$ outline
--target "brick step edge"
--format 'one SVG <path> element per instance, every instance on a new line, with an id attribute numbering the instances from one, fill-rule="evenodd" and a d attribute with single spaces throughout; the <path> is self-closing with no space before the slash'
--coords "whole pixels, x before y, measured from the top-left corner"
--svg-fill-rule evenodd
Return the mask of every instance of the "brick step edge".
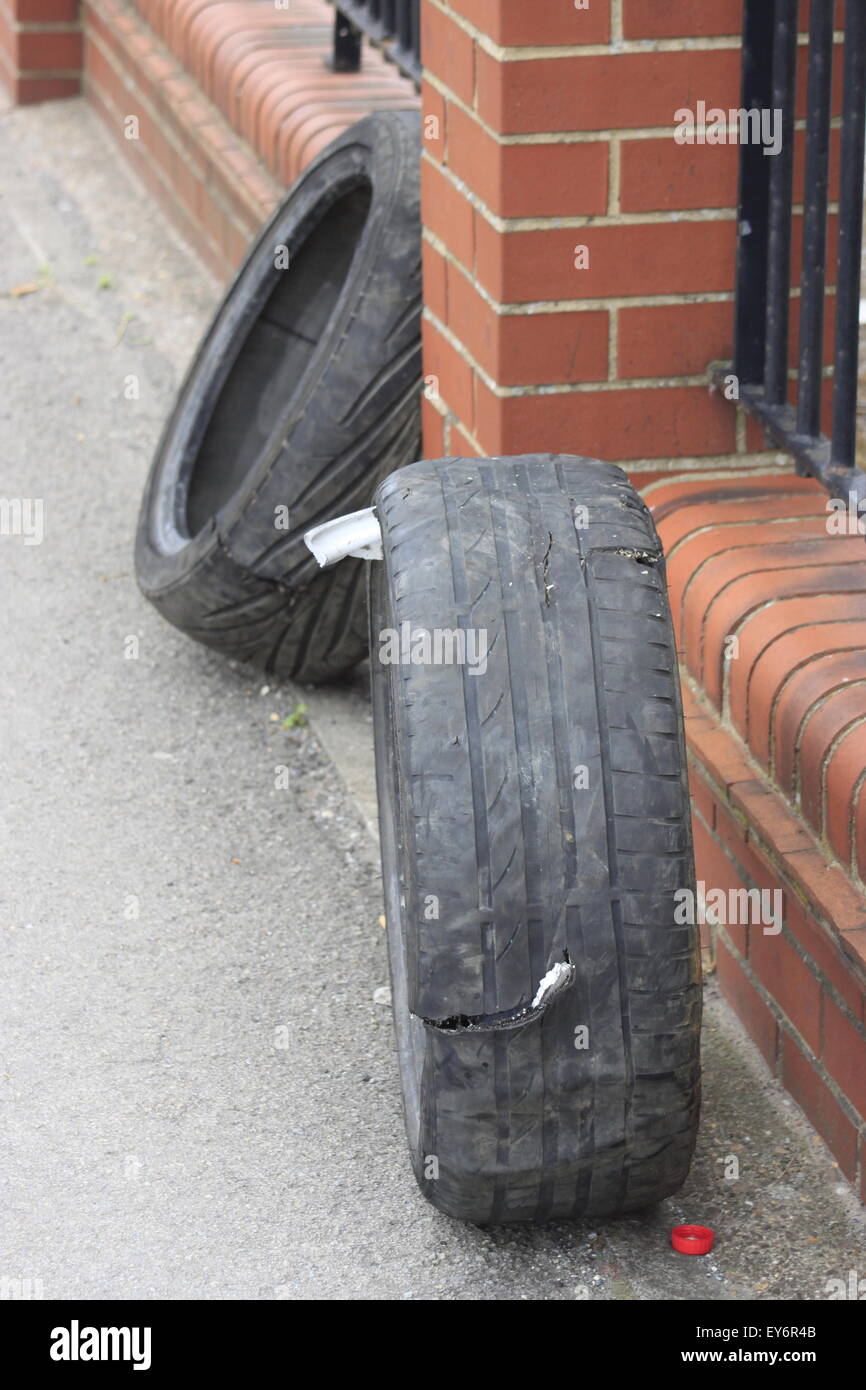
<path id="1" fill-rule="evenodd" d="M 110 130 L 126 159 L 183 235 L 221 281 L 228 280 L 244 258 L 250 243 L 286 192 L 277 181 L 134 10 L 116 0 L 86 0 L 82 7 L 84 39 L 84 93 Z"/>

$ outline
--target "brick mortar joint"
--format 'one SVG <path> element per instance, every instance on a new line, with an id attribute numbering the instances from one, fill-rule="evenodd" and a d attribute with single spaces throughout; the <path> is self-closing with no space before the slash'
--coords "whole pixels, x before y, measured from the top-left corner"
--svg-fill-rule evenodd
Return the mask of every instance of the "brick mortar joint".
<path id="1" fill-rule="evenodd" d="M 49 68 L 20 68 L 10 58 L 8 70 L 18 81 L 30 81 L 60 79 L 78 80 L 81 78 L 83 69 L 79 67 L 74 69 L 53 67 Z M 7 55 L 0 55 L 4 60 Z"/>
<path id="2" fill-rule="evenodd" d="M 463 420 L 438 392 L 435 396 L 425 396 L 425 400 L 441 419 L 443 426 L 443 436 L 446 442 L 446 450 L 450 441 L 449 437 L 451 428 L 455 425 L 468 438 L 474 447 L 478 449 L 480 456 L 484 457 L 484 451 L 476 437 Z"/>
<path id="3" fill-rule="evenodd" d="M 703 688 L 688 668 L 680 661 L 681 681 L 688 687 L 705 715 L 714 721 L 729 739 L 742 762 L 753 771 L 753 779 L 765 785 L 795 825 L 806 832 L 813 843 L 814 852 L 818 853 L 828 865 L 843 874 L 858 897 L 864 900 L 864 927 L 866 927 L 866 896 L 861 885 L 837 857 L 827 842 L 818 837 L 811 825 L 801 818 L 784 791 L 758 760 L 730 721 L 728 708 L 727 671 L 723 693 L 723 705 L 721 713 L 707 701 Z M 778 601 L 771 598 L 754 609 L 742 620 L 735 632 L 751 617 L 772 607 Z M 730 800 L 725 793 L 723 800 L 731 805 Z M 810 901 L 810 908 L 816 912 L 815 904 Z M 707 773 L 706 780 L 713 781 Z"/>
<path id="4" fill-rule="evenodd" d="M 17 34 L 37 35 L 42 34 L 63 34 L 70 33 L 74 34 L 82 32 L 82 22 L 80 18 L 78 20 L 70 21 L 42 22 L 19 22 L 13 20 L 12 25 L 13 31 Z M 0 6 L 0 12 L 4 8 Z M 3 12 L 8 14 L 8 10 Z"/>
<path id="5" fill-rule="evenodd" d="M 790 472 L 790 460 L 787 456 L 753 452 L 741 457 L 735 451 L 711 455 L 690 456 L 686 455 L 672 459 L 669 455 L 653 459 L 628 459 L 621 464 L 631 473 L 649 471 L 666 476 L 659 479 L 659 485 L 667 486 L 687 468 L 690 478 L 712 478 L 721 470 L 730 470 L 741 479 L 756 475 L 765 475 L 771 472 Z M 775 458 L 782 462 L 774 462 Z"/>
<path id="6" fill-rule="evenodd" d="M 632 127 L 609 127 L 596 130 L 552 130 L 544 132 L 527 132 L 507 134 L 496 131 L 481 115 L 451 88 L 443 78 L 430 69 L 424 69 L 424 80 L 443 97 L 469 117 L 492 139 L 503 148 L 539 144 L 606 143 L 616 136 L 638 140 L 669 137 L 674 142 L 675 125 Z M 805 121 L 800 121 L 801 126 L 805 127 Z"/>
<path id="7" fill-rule="evenodd" d="M 761 460 L 763 466 L 760 471 L 770 476 L 781 472 L 790 477 L 791 472 L 790 457 L 781 453 L 761 454 L 751 455 Z M 641 491 L 645 500 L 661 487 L 670 487 L 672 483 L 694 481 L 691 470 L 683 470 L 678 464 L 678 476 L 647 484 Z M 709 474 L 710 479 L 741 479 L 745 473 L 737 456 L 728 456 L 735 458 L 735 465 Z M 717 718 L 717 713 L 713 708 L 712 716 Z M 700 690 L 695 681 L 695 689 Z M 681 671 L 685 670 L 680 662 Z"/>
<path id="8" fill-rule="evenodd" d="M 734 291 L 699 291 L 651 295 L 617 296 L 608 295 L 591 298 L 525 301 L 499 301 L 493 297 L 454 253 L 428 226 L 423 231 L 424 239 L 437 253 L 471 282 L 478 293 L 500 316 L 531 316 L 535 314 L 556 312 L 569 313 L 595 310 L 664 307 L 734 302 Z"/>
<path id="9" fill-rule="evenodd" d="M 423 159 L 437 169 L 500 236 L 533 231 L 584 230 L 596 227 L 604 229 L 620 227 L 665 227 L 736 222 L 739 213 L 735 207 L 715 207 L 659 209 L 582 214 L 559 214 L 536 217 L 504 217 L 493 212 L 467 183 L 454 173 L 451 166 L 438 160 L 426 150 L 422 154 Z M 805 215 L 805 207 L 802 202 L 791 202 L 791 212 L 794 217 Z M 827 214 L 834 217 L 839 213 L 839 201 L 828 200 Z"/>
<path id="10" fill-rule="evenodd" d="M 483 30 L 449 7 L 448 0 L 424 0 L 449 19 L 477 43 L 480 49 L 501 63 L 563 57 L 620 56 L 661 53 L 696 53 L 712 51 L 739 51 L 742 46 L 742 33 L 721 35 L 627 38 L 623 36 L 621 0 L 612 0 L 612 15 L 611 38 L 606 42 L 596 42 L 579 45 L 500 45 Z M 798 30 L 797 41 L 799 47 L 807 47 L 809 40 L 808 32 Z M 844 31 L 833 29 L 833 45 L 841 45 L 844 41 Z"/>
<path id="11" fill-rule="evenodd" d="M 449 86 L 443 77 L 428 68 L 424 70 L 424 81 L 442 97 L 469 117 L 493 140 L 502 147 L 551 144 L 608 143 L 615 138 L 636 143 L 643 140 L 669 138 L 674 143 L 675 125 L 630 126 L 580 130 L 552 130 L 541 132 L 501 133 L 490 125 L 475 108 L 464 101 L 462 97 Z M 805 117 L 795 117 L 794 131 L 805 131 L 807 123 Z M 830 130 L 841 130 L 842 117 L 834 115 L 830 119 Z M 706 127 L 695 127 L 697 133 Z M 423 93 L 420 101 L 423 109 Z"/>
<path id="12" fill-rule="evenodd" d="M 671 377 L 611 379 L 601 378 L 597 381 L 574 383 L 560 383 L 507 386 L 500 386 L 479 363 L 467 346 L 428 306 L 424 310 L 424 320 L 432 323 L 458 354 L 479 376 L 491 392 L 501 399 L 518 398 L 528 396 L 587 395 L 619 389 L 639 390 L 707 387 L 706 375 Z"/>
<path id="13" fill-rule="evenodd" d="M 679 225 L 736 222 L 737 208 L 716 208 L 676 209 L 676 217 L 672 220 L 671 211 L 659 210 L 644 212 L 621 212 L 612 217 L 607 214 L 558 215 L 541 217 L 503 217 L 493 212 L 467 183 L 456 175 L 449 165 L 440 162 L 425 150 L 421 153 L 423 161 L 431 165 L 489 224 L 500 235 L 517 234 L 534 231 L 585 230 L 595 228 L 606 229 L 625 226 L 670 227 L 673 220 Z M 792 204 L 792 213 L 803 212 L 802 204 Z M 834 206 L 828 203 L 828 212 L 834 212 Z"/>

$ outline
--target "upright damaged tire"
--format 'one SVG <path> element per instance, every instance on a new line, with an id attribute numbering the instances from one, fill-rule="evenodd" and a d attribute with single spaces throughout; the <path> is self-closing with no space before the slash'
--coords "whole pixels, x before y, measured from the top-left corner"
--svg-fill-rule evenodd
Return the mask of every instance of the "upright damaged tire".
<path id="1" fill-rule="evenodd" d="M 686 1178 L 695 1141 L 699 1107 L 700 960 L 697 927 L 683 922 L 676 890 L 695 889 L 680 691 L 662 555 L 651 517 L 620 469 L 589 459 L 537 455 L 493 460 L 448 459 L 407 466 L 381 484 L 376 495 L 385 559 L 370 565 L 371 656 L 384 885 L 393 998 L 407 1131 L 415 1174 L 426 1196 L 450 1215 L 481 1224 L 622 1213 L 645 1207 L 675 1191 Z"/>
<path id="2" fill-rule="evenodd" d="M 354 559 L 322 574 L 303 542 L 304 531 L 336 514 L 366 507 L 379 480 L 420 453 L 420 312 L 419 113 L 410 111 L 371 115 L 342 135 L 307 169 L 254 245 L 190 368 L 154 460 L 140 516 L 136 545 L 136 571 L 141 590 L 169 622 L 203 643 L 280 675 L 313 682 L 339 675 L 366 655 L 364 561 Z"/>

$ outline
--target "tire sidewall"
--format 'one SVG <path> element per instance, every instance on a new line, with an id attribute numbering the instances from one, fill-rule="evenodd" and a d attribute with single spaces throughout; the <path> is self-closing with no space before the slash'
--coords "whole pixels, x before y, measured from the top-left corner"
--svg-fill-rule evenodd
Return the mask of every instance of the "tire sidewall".
<path id="1" fill-rule="evenodd" d="M 145 490 L 136 539 L 136 568 L 140 586 L 147 596 L 169 592 L 221 548 L 231 555 L 246 535 L 262 529 L 255 505 L 279 456 L 292 448 L 292 438 L 333 357 L 334 343 L 343 341 L 374 266 L 403 238 L 414 211 L 401 200 L 402 178 L 415 134 L 411 112 L 394 112 L 364 119 L 336 140 L 307 170 L 259 236 L 217 314 L 182 385 L 176 405 L 161 437 Z M 178 521 L 185 514 L 186 498 L 198 448 L 220 392 L 248 335 L 281 274 L 274 264 L 274 247 L 286 244 L 290 262 L 337 199 L 366 180 L 373 191 L 368 216 L 327 330 L 315 348 L 256 465 L 220 511 L 194 536 L 184 535 Z M 312 556 L 302 556 L 303 578 L 313 578 L 317 568 Z"/>

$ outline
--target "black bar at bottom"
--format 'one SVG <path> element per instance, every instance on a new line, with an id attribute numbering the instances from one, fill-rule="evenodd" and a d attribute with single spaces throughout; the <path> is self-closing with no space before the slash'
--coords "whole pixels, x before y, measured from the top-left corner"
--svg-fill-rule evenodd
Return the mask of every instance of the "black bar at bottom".
<path id="1" fill-rule="evenodd" d="M 766 328 L 764 384 L 769 402 L 782 405 L 787 398 L 789 304 L 791 281 L 791 239 L 795 78 L 796 64 L 798 0 L 776 0 L 773 60 L 772 108 L 782 113 L 782 148 L 775 156 L 771 156 Z"/>
<path id="2" fill-rule="evenodd" d="M 798 433 L 817 437 L 821 431 L 821 400 L 824 302 L 826 271 L 826 218 L 828 193 L 830 108 L 833 42 L 833 6 L 814 4 L 811 10 L 808 81 L 804 218 L 801 278 L 798 404 Z"/>
<path id="3" fill-rule="evenodd" d="M 765 156 L 760 145 L 746 142 L 740 148 L 735 319 L 735 371 L 742 383 L 757 383 L 763 380 L 766 325 L 767 240 L 770 158 Z M 773 0 L 745 0 L 742 48 L 743 56 L 741 106 L 747 110 L 771 107 L 773 17 L 775 6 Z"/>
<path id="4" fill-rule="evenodd" d="M 830 441 L 823 435 L 813 437 L 798 433 L 796 410 L 791 404 L 774 404 L 767 401 L 762 386 L 744 385 L 741 381 L 739 388 L 739 404 L 760 422 L 769 438 L 782 450 L 794 458 L 801 473 L 816 478 L 831 495 L 847 501 L 852 492 L 858 500 L 866 500 L 866 474 L 858 468 L 839 465 L 832 460 Z M 722 390 L 727 385 L 733 369 L 731 364 L 715 364 L 710 373 L 711 381 Z"/>

